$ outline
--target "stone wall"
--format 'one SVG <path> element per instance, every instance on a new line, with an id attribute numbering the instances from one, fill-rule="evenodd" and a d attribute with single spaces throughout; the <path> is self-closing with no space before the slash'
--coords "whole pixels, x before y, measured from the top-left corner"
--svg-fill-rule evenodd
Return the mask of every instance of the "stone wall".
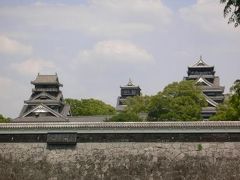
<path id="1" fill-rule="evenodd" d="M 118 142 L 114 143 L 79 143 L 75 146 L 49 146 L 45 143 L 0 143 L 0 179 L 5 180 L 11 179 L 30 180 L 38 179 L 61 180 L 77 179 L 84 180 L 104 179 L 108 180 L 129 180 L 133 179 L 138 180 L 146 179 L 153 180 L 209 180 L 236 180 L 240 180 L 240 142 L 230 142 L 192 143 L 175 142 L 159 143 L 149 143 Z"/>

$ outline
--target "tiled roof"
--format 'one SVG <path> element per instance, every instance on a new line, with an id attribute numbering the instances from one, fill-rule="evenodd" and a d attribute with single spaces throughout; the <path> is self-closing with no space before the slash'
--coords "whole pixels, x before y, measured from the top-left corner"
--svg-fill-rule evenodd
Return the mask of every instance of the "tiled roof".
<path id="1" fill-rule="evenodd" d="M 16 123 L 27 123 L 42 122 L 46 123 L 47 122 L 54 122 L 52 123 L 59 122 L 68 122 L 69 120 L 67 118 L 57 117 L 50 116 L 46 117 L 35 117 L 31 116 L 33 117 L 19 117 L 15 119 L 11 120 L 11 122 Z"/>
<path id="2" fill-rule="evenodd" d="M 52 100 L 57 100 L 57 98 L 53 96 L 46 92 L 42 92 L 37 95 L 35 97 L 34 95 L 31 99 L 30 97 L 30 100 L 34 100 L 38 99 L 38 98 L 43 96 L 46 97 L 47 97 Z M 59 93 L 60 95 L 62 94 L 60 93 Z"/>
<path id="3" fill-rule="evenodd" d="M 125 86 L 121 86 L 121 88 L 132 88 L 130 89 L 134 88 L 138 88 L 140 87 L 133 84 L 131 79 L 129 79 L 129 81 Z"/>
<path id="4" fill-rule="evenodd" d="M 70 105 L 66 104 L 63 106 L 62 112 L 61 110 L 60 114 L 64 116 L 69 116 L 67 115 L 71 114 L 70 109 Z"/>
<path id="5" fill-rule="evenodd" d="M 204 78 L 202 77 L 200 77 L 197 81 L 197 83 L 203 83 L 207 85 L 208 86 L 213 87 L 214 85 L 210 82 Z"/>
<path id="6" fill-rule="evenodd" d="M 27 105 L 23 105 L 23 109 L 22 107 L 20 114 L 19 113 L 19 117 L 23 116 L 23 115 L 26 111 L 28 107 Z"/>
<path id="7" fill-rule="evenodd" d="M 41 111 L 45 111 L 50 113 L 57 117 L 65 118 L 63 115 L 55 111 L 47 106 L 43 104 L 41 104 L 37 106 L 27 112 L 26 111 L 24 115 L 23 113 L 23 117 L 27 117 L 28 115 L 29 114 L 37 110 Z"/>
<path id="8" fill-rule="evenodd" d="M 205 92 L 220 92 L 218 91 L 223 92 L 224 91 L 224 87 L 222 86 L 217 86 L 219 87 L 213 86 L 215 87 L 205 86 L 200 86 L 201 89 Z"/>
<path id="9" fill-rule="evenodd" d="M 202 109 L 202 113 L 216 113 L 216 108 L 214 107 L 203 107 Z"/>
<path id="10" fill-rule="evenodd" d="M 41 104 L 50 105 L 55 105 L 59 106 L 63 105 L 63 102 L 55 100 L 28 100 L 23 102 L 26 103 L 28 105 L 37 105 Z"/>
<path id="11" fill-rule="evenodd" d="M 109 115 L 103 115 L 101 116 L 84 116 L 74 117 L 70 117 L 68 118 L 70 122 L 104 122 L 106 120 L 111 118 L 113 116 Z"/>
<path id="12" fill-rule="evenodd" d="M 202 56 L 200 56 L 200 59 L 193 65 L 188 67 L 192 68 L 191 67 L 193 68 L 204 67 L 212 67 L 214 66 L 210 66 L 207 64 L 202 60 Z"/>
<path id="13" fill-rule="evenodd" d="M 57 84 L 61 85 L 58 80 L 58 76 L 56 75 L 42 75 L 38 74 L 35 80 L 30 83 L 35 84 Z"/>
<path id="14" fill-rule="evenodd" d="M 199 78 L 199 76 L 206 78 L 207 78 L 211 79 L 209 78 L 213 79 L 216 77 L 213 75 L 206 75 L 202 74 L 200 75 L 190 75 L 187 77 L 185 78 L 188 79 L 195 79 Z"/>
<path id="15" fill-rule="evenodd" d="M 27 122 L 25 123 L 38 122 L 103 122 L 108 119 L 112 117 L 111 115 L 104 115 L 100 116 L 82 116 L 74 117 L 70 116 L 65 118 L 49 116 L 47 117 L 19 117 L 15 119 L 14 119 L 10 122 L 18 123 L 22 123 Z"/>
<path id="16" fill-rule="evenodd" d="M 208 103 L 215 107 L 219 104 L 213 100 L 208 96 L 204 95 L 205 98 Z"/>
<path id="17" fill-rule="evenodd" d="M 46 123 L 0 123 L 0 130 L 9 129 L 12 131 L 15 129 L 24 129 L 25 132 L 29 129 L 32 129 L 36 131 L 38 129 L 44 129 L 49 131 L 52 130 L 60 130 L 62 131 L 70 129 L 74 129 L 75 131 L 82 130 L 86 130 L 86 132 L 97 130 L 103 132 L 108 130 L 112 130 L 116 132 L 119 130 L 120 131 L 125 129 L 128 133 L 131 130 L 139 130 L 142 132 L 148 132 L 145 130 L 155 131 L 159 131 L 166 130 L 163 132 L 170 132 L 171 130 L 176 132 L 182 130 L 182 131 L 195 132 L 202 130 L 214 132 L 214 130 L 227 131 L 231 131 L 236 130 L 234 131 L 240 132 L 240 121 L 199 121 L 195 122 L 56 122 L 50 123 L 52 122 Z M 57 121 L 60 118 L 56 118 Z"/>

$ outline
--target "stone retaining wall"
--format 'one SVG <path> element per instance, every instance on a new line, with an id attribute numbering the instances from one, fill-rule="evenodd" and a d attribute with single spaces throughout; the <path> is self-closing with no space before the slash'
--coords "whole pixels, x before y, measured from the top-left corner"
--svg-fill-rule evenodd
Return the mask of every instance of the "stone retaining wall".
<path id="1" fill-rule="evenodd" d="M 27 180 L 39 180 L 43 179 L 56 180 L 76 179 L 85 180 L 103 179 L 110 180 L 143 180 L 147 179 L 152 180 L 206 180 L 240 180 L 240 142 L 222 142 L 201 143 L 179 142 L 155 143 L 148 143 L 118 142 L 113 143 L 79 143 L 75 146 L 49 146 L 45 143 L 0 143 L 0 180 L 14 179 Z"/>

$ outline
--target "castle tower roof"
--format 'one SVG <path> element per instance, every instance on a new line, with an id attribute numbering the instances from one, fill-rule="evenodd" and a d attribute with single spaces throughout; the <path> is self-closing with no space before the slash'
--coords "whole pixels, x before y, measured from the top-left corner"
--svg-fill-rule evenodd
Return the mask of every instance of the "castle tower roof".
<path id="1" fill-rule="evenodd" d="M 194 65 L 190 66 L 188 66 L 187 77 L 184 77 L 185 80 L 195 80 L 197 85 L 199 86 L 203 93 L 207 102 L 208 102 L 208 106 L 203 108 L 202 111 L 202 115 L 204 119 L 207 119 L 212 115 L 216 113 L 216 106 L 224 101 L 224 97 L 223 93 L 224 91 L 224 87 L 220 85 L 218 76 L 215 76 L 215 72 L 214 67 L 209 65 L 203 61 L 202 56 L 200 56 L 200 58 Z M 207 111 L 210 107 L 211 111 Z"/>
<path id="2" fill-rule="evenodd" d="M 30 117 L 38 119 L 38 117 L 53 117 L 66 119 L 68 118 L 66 117 L 71 115 L 70 108 L 70 106 L 64 103 L 64 101 L 62 93 L 59 87 L 63 85 L 59 83 L 59 82 L 57 74 L 53 75 L 42 75 L 38 74 L 35 80 L 30 82 L 35 86 L 29 99 L 25 101 L 24 100 L 24 105 L 20 114 L 18 121 L 24 120 L 24 118 Z"/>
<path id="3" fill-rule="evenodd" d="M 53 75 L 42 75 L 38 74 L 35 80 L 30 82 L 34 85 L 35 85 L 39 84 L 38 85 L 42 84 L 57 85 L 62 86 L 62 84 L 60 84 L 58 78 L 57 74 Z"/>
<path id="4" fill-rule="evenodd" d="M 119 87 L 121 88 L 141 88 L 138 86 L 134 85 L 131 79 L 130 80 L 130 77 L 128 83 L 124 86 Z"/>
<path id="5" fill-rule="evenodd" d="M 202 56 L 200 56 L 200 59 L 193 65 L 188 67 L 193 68 L 198 68 L 201 67 L 199 68 L 208 67 L 214 67 L 209 65 L 203 61 Z"/>

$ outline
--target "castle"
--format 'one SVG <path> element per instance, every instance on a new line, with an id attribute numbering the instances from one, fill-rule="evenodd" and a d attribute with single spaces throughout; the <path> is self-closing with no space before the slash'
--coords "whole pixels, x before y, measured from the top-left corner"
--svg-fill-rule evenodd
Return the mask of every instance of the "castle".
<path id="1" fill-rule="evenodd" d="M 90 119 L 76 117 L 72 117 L 69 105 L 65 104 L 62 93 L 60 89 L 63 85 L 59 82 L 57 74 L 53 75 L 44 75 L 38 74 L 35 80 L 30 82 L 35 86 L 32 90 L 32 94 L 28 100 L 24 101 L 24 105 L 20 113 L 19 117 L 13 120 L 13 122 L 48 122 L 83 121 L 87 121 Z M 207 119 L 216 113 L 216 108 L 219 103 L 223 103 L 224 99 L 224 86 L 220 86 L 220 82 L 219 77 L 215 75 L 214 67 L 207 64 L 202 60 L 202 56 L 194 65 L 188 67 L 187 75 L 184 80 L 196 80 L 196 85 L 200 87 L 203 93 L 208 104 L 208 106 L 202 108 L 202 115 L 203 119 Z M 128 83 L 124 86 L 120 86 L 120 95 L 117 99 L 117 103 L 116 108 L 117 111 L 123 111 L 126 106 L 126 100 L 128 97 L 141 96 L 141 87 L 134 85 L 130 79 Z M 94 121 L 104 121 L 104 117 L 98 118 Z"/>
<path id="2" fill-rule="evenodd" d="M 224 86 L 220 86 L 220 78 L 217 76 L 215 74 L 214 66 L 210 66 L 203 61 L 201 55 L 200 58 L 197 63 L 193 65 L 188 67 L 188 71 L 187 72 L 188 76 L 183 78 L 185 79 L 183 80 L 195 80 L 197 85 L 200 87 L 203 93 L 208 104 L 208 106 L 202 108 L 202 115 L 203 119 L 208 119 L 208 118 L 216 113 L 216 108 L 219 103 L 223 103 L 224 99 L 224 93 L 223 95 L 224 90 Z"/>

